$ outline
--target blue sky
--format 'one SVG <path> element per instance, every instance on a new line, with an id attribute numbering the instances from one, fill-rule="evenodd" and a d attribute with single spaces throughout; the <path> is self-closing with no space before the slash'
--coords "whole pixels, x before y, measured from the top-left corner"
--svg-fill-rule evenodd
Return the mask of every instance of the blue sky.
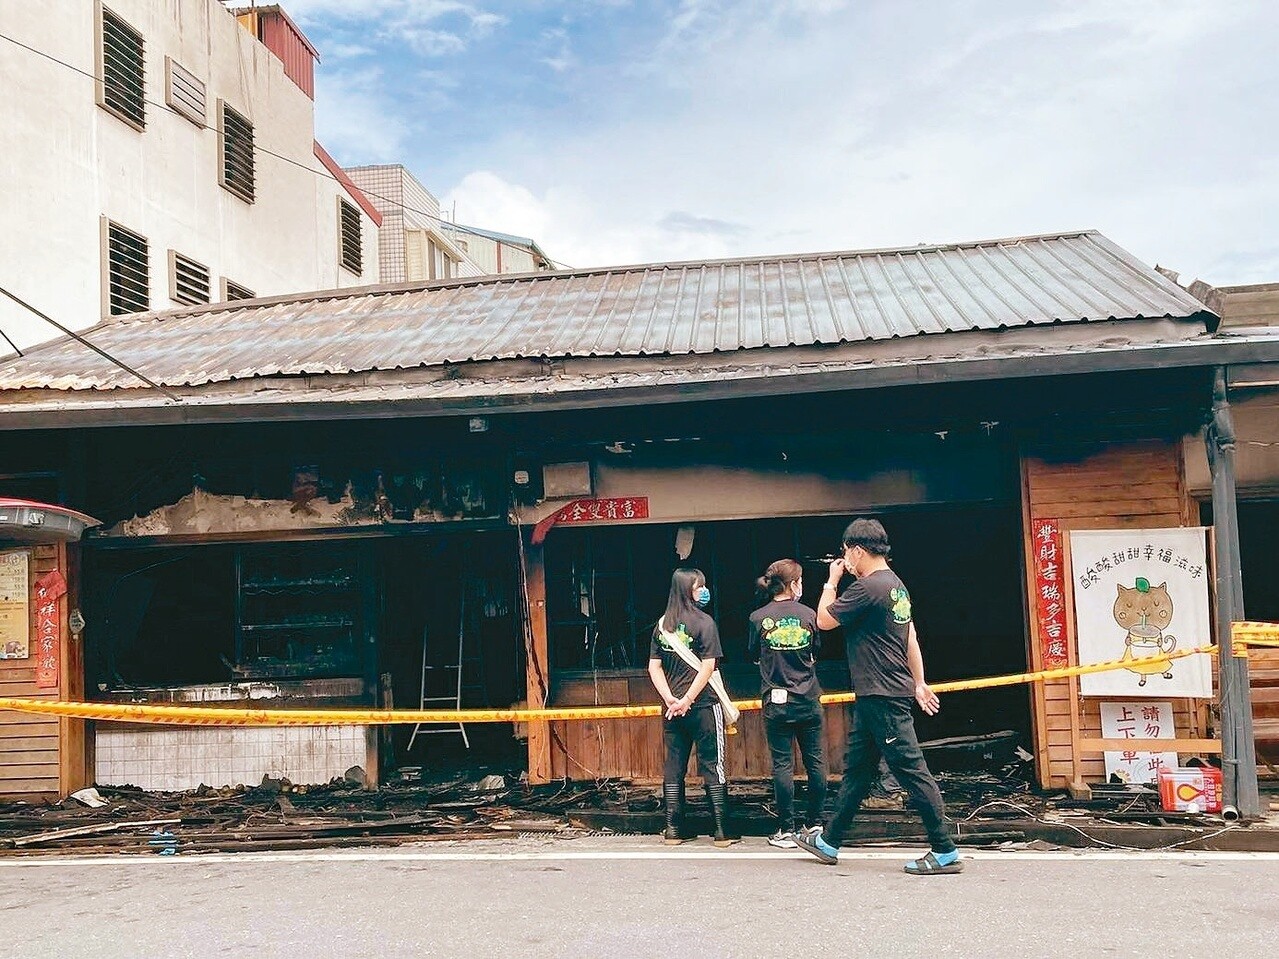
<path id="1" fill-rule="evenodd" d="M 1279 26 L 1279 8 L 1269 0 L 1074 0 L 1070 2 L 755 0 L 455 2 L 451 0 L 294 0 L 284 3 L 321 51 L 316 115 L 320 138 L 343 163 L 403 162 L 466 223 L 534 236 L 556 259 L 577 266 L 760 253 L 859 248 L 1098 228 L 1142 258 L 1218 284 L 1279 281 L 1279 125 L 1274 120 L 1279 61 L 1271 48 Z"/>

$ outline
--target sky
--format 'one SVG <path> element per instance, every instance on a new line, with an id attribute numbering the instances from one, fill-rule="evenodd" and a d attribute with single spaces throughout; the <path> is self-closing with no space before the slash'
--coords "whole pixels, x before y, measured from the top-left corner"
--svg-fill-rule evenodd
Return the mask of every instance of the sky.
<path id="1" fill-rule="evenodd" d="M 320 139 L 342 163 L 403 162 L 464 223 L 534 237 L 556 261 L 582 266 L 937 243 L 1096 228 L 1143 259 L 1219 285 L 1279 280 L 1279 123 L 1275 123 L 1279 7 L 1270 0 L 1074 0 L 1067 2 L 853 0 L 581 0 L 564 4 L 543 0 L 290 0 L 284 4 L 320 50 L 316 122 Z"/>

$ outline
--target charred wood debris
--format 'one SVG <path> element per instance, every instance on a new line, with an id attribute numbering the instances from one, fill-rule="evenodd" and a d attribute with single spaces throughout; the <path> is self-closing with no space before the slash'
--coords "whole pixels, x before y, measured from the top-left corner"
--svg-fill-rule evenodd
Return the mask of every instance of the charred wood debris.
<path id="1" fill-rule="evenodd" d="M 0 857 L 52 854 L 184 854 L 462 842 L 533 835 L 564 840 L 608 834 L 651 834 L 660 830 L 660 788 L 617 779 L 529 787 L 522 776 L 498 773 L 432 774 L 411 768 L 378 789 L 365 788 L 359 767 L 325 785 L 304 786 L 268 777 L 254 787 L 201 788 L 181 793 L 148 792 L 129 786 L 92 788 L 56 803 L 0 803 Z M 1030 763 L 1014 762 L 996 772 L 939 773 L 950 816 L 956 821 L 961 845 L 1016 848 L 1111 845 L 1090 835 L 1090 828 L 1139 824 L 1209 829 L 1218 821 L 1206 816 L 1163 812 L 1153 788 L 1116 785 L 1095 788 L 1092 800 L 1073 800 L 1063 793 L 1043 793 L 1032 787 Z M 875 844 L 917 841 L 923 835 L 914 816 L 890 785 L 873 793 L 848 844 Z M 765 835 L 774 827 L 770 783 L 755 781 L 731 785 L 736 830 L 747 835 Z M 710 815 L 693 799 L 690 811 L 692 827 Z"/>

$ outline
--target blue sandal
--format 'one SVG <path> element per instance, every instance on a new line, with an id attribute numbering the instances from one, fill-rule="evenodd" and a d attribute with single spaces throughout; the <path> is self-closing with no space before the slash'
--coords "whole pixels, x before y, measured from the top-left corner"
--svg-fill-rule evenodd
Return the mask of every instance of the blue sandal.
<path id="1" fill-rule="evenodd" d="M 958 857 L 947 863 L 942 863 L 935 852 L 930 851 L 927 855 L 919 859 L 909 862 L 905 865 L 904 870 L 908 874 L 921 876 L 928 875 L 955 874 L 963 872 L 963 865 Z"/>

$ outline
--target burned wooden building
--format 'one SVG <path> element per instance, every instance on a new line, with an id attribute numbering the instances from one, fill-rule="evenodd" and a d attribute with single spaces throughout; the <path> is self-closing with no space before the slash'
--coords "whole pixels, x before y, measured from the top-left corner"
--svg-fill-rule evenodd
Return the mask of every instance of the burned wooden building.
<path id="1" fill-rule="evenodd" d="M 759 691 L 745 643 L 754 579 L 771 560 L 790 555 L 810 564 L 811 602 L 847 517 L 874 513 L 889 527 L 899 572 L 911 585 L 932 681 L 1024 671 L 1079 659 L 1069 574 L 1051 610 L 1043 604 L 1038 534 L 1048 523 L 1066 551 L 1071 530 L 1185 530 L 1201 523 L 1185 463 L 1209 416 L 1219 367 L 1279 360 L 1274 337 L 1216 335 L 1216 316 L 1182 289 L 1094 232 L 944 246 L 585 270 L 337 291 L 111 318 L 85 337 L 134 373 L 70 340 L 54 340 L 0 366 L 0 427 L 7 432 L 1 494 L 65 504 L 99 519 L 103 526 L 53 556 L 64 577 L 61 699 L 273 705 L 616 704 L 657 701 L 643 670 L 672 567 L 690 563 L 706 571 L 725 645 L 725 681 L 743 698 Z M 169 729 L 62 721 L 56 736 L 13 713 L 0 729 L 0 793 L 52 793 L 97 780 L 165 789 L 255 781 L 265 774 L 316 782 L 359 764 L 369 771 L 447 761 L 526 762 L 531 779 L 661 776 L 658 720 L 395 729 Z M 1045 787 L 1102 778 L 1104 696 L 1083 696 L 1075 680 L 953 694 L 920 734 L 934 738 L 1004 732 L 1033 752 Z M 1214 750 L 1212 695 L 1170 697 L 1177 751 L 1185 756 Z M 733 777 L 765 777 L 769 760 L 757 717 L 748 714 L 728 753 Z M 820 668 L 827 690 L 848 688 L 839 636 L 829 636 Z M 21 660 L 0 661 L 0 681 L 11 694 L 32 692 Z M 6 765 L 37 732 L 43 745 L 17 777 Z M 828 737 L 838 761 L 844 714 L 831 707 Z"/>

